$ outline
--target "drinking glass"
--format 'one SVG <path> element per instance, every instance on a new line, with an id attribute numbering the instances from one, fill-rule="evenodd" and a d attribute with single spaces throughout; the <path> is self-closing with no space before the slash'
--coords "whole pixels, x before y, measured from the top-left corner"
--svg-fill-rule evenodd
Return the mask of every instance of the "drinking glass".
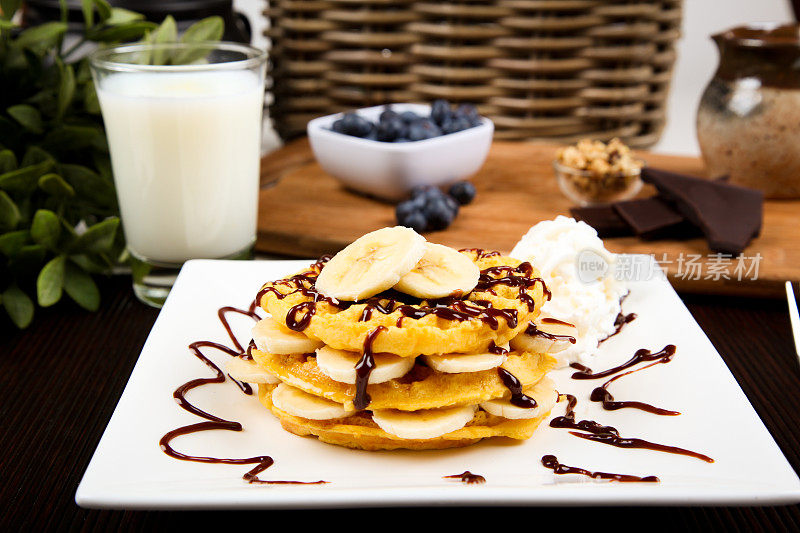
<path id="1" fill-rule="evenodd" d="M 91 68 L 105 125 L 124 234 L 133 260 L 133 288 L 138 298 L 149 305 L 162 305 L 184 261 L 197 258 L 250 258 L 255 240 L 259 181 L 260 148 L 266 52 L 239 43 L 211 42 L 196 44 L 185 43 L 124 45 L 97 51 L 91 56 Z"/>

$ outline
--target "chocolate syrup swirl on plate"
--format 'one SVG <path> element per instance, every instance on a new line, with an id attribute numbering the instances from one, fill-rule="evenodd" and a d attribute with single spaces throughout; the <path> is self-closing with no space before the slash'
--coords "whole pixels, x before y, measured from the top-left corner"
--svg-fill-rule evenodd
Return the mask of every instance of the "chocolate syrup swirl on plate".
<path id="1" fill-rule="evenodd" d="M 649 476 L 641 477 L 633 475 L 608 473 L 602 472 L 592 472 L 582 468 L 569 466 L 563 464 L 559 462 L 556 456 L 552 455 L 546 455 L 541 458 L 542 465 L 549 469 L 553 470 L 554 474 L 580 474 L 595 479 L 600 479 L 619 482 L 660 482 L 659 478 L 655 476 Z"/>
<path id="2" fill-rule="evenodd" d="M 620 311 L 615 319 L 614 325 L 616 330 L 605 338 L 598 342 L 601 343 L 618 334 L 619 334 L 623 327 L 637 318 L 638 315 L 635 313 L 624 314 Z"/>
<path id="3" fill-rule="evenodd" d="M 460 474 L 443 476 L 443 479 L 456 479 L 460 480 L 463 484 L 482 484 L 486 482 L 485 476 L 480 475 L 471 473 L 470 471 L 466 471 Z"/>
<path id="4" fill-rule="evenodd" d="M 257 297 L 247 310 L 228 306 L 218 309 L 218 317 L 235 347 L 233 348 L 211 341 L 197 341 L 189 345 L 190 352 L 212 370 L 215 376 L 206 378 L 197 378 L 184 383 L 172 393 L 179 407 L 207 421 L 180 427 L 170 431 L 161 437 L 158 445 L 165 454 L 176 459 L 197 462 L 221 464 L 254 464 L 254 467 L 243 475 L 243 479 L 251 484 L 317 484 L 328 483 L 324 481 L 305 482 L 299 481 L 270 481 L 257 478 L 259 474 L 274 464 L 273 459 L 267 455 L 242 458 L 222 458 L 190 455 L 179 452 L 170 445 L 174 439 L 181 436 L 210 430 L 243 431 L 243 426 L 238 422 L 224 419 L 198 408 L 186 399 L 186 394 L 193 389 L 209 384 L 226 382 L 225 375 L 221 369 L 202 353 L 202 348 L 213 348 L 234 357 L 247 357 L 254 346 L 252 340 L 246 352 L 236 338 L 227 319 L 227 314 L 232 312 L 248 316 L 256 320 L 261 319 L 254 311 L 261 296 Z M 249 384 L 240 382 L 231 378 L 245 394 L 253 394 Z"/>
<path id="5" fill-rule="evenodd" d="M 656 361 L 666 363 L 670 361 L 676 352 L 676 345 L 669 344 L 659 351 L 654 353 L 646 349 L 640 349 L 636 351 L 633 357 L 626 362 L 620 365 L 595 374 L 590 368 L 575 363 L 571 364 L 572 367 L 580 370 L 572 374 L 572 379 L 581 380 L 585 380 L 598 379 L 610 376 L 633 366 L 641 362 L 650 361 Z"/>

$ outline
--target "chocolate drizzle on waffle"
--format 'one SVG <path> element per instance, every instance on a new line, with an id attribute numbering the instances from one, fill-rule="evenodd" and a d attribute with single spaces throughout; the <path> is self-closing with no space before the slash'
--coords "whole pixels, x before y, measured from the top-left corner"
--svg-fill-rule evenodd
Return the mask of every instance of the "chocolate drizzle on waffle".
<path id="1" fill-rule="evenodd" d="M 550 340 L 557 341 L 561 340 L 569 342 L 572 344 L 576 344 L 576 337 L 569 335 L 562 335 L 549 333 L 542 330 L 535 324 L 531 321 L 525 331 L 525 334 L 532 336 L 536 336 Z M 542 325 L 551 324 L 556 324 L 572 326 L 572 324 L 551 318 L 543 318 L 541 321 Z"/>
<path id="2" fill-rule="evenodd" d="M 355 366 L 356 376 L 356 391 L 353 403 L 355 408 L 359 410 L 365 409 L 369 404 L 371 400 L 366 390 L 369 380 L 370 375 L 375 366 L 372 346 L 377 335 L 386 330 L 385 326 L 379 326 L 367 334 L 365 339 L 362 357 Z"/>
<path id="3" fill-rule="evenodd" d="M 466 299 L 469 295 L 459 298 L 445 298 L 434 300 L 422 300 L 390 289 L 358 303 L 365 305 L 358 321 L 366 322 L 370 320 L 376 312 L 386 315 L 397 311 L 401 314 L 396 323 L 396 327 L 402 327 L 405 318 L 418 319 L 431 315 L 447 320 L 460 321 L 479 319 L 495 330 L 499 325 L 498 319 L 504 319 L 511 329 L 518 325 L 518 313 L 516 309 L 496 309 L 486 300 L 471 301 Z M 286 327 L 295 331 L 302 331 L 307 328 L 316 312 L 318 302 L 325 302 L 338 309 L 344 310 L 357 303 L 342 301 L 322 295 L 315 288 L 315 280 L 329 258 L 324 255 L 305 272 L 273 282 L 259 291 L 255 300 L 260 303 L 263 296 L 270 293 L 281 300 L 292 294 L 298 293 L 311 299 L 291 307 L 285 318 Z M 498 286 L 516 287 L 520 290 L 517 298 L 531 310 L 535 310 L 536 302 L 526 291 L 540 282 L 545 297 L 549 300 L 551 295 L 542 278 L 533 277 L 533 268 L 530 263 L 525 262 L 516 267 L 502 265 L 488 268 L 481 271 L 478 283 L 473 291 L 495 293 L 494 288 Z M 499 256 L 499 252 L 488 252 L 478 249 L 464 249 L 476 253 L 478 258 Z M 289 292 L 281 292 L 280 287 L 287 287 Z"/>
<path id="4" fill-rule="evenodd" d="M 536 408 L 538 404 L 535 399 L 524 394 L 521 382 L 511 372 L 499 366 L 497 369 L 499 377 L 505 386 L 511 391 L 512 395 L 510 402 L 517 407 L 526 408 Z"/>

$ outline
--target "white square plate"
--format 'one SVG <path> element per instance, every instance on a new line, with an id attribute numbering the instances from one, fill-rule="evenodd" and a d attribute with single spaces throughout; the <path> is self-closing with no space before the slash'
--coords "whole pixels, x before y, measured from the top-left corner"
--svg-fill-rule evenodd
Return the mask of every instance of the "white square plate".
<path id="1" fill-rule="evenodd" d="M 714 464 L 683 456 L 636 449 L 622 449 L 573 437 L 565 430 L 542 425 L 530 440 L 518 444 L 492 439 L 463 449 L 417 452 L 369 452 L 349 450 L 287 433 L 254 396 L 246 396 L 231 382 L 204 386 L 189 393 L 189 400 L 204 410 L 243 423 L 243 432 L 211 431 L 177 438 L 172 445 L 184 453 L 220 457 L 272 456 L 276 463 L 260 476 L 272 480 L 328 480 L 327 485 L 249 485 L 240 476 L 252 466 L 205 464 L 172 459 L 159 450 L 159 438 L 169 430 L 201 420 L 176 406 L 171 392 L 192 378 L 210 376 L 210 370 L 186 349 L 192 341 L 207 340 L 230 343 L 215 311 L 226 304 L 246 308 L 263 282 L 290 274 L 308 264 L 307 260 L 250 262 L 197 260 L 186 263 L 147 340 L 120 401 L 77 490 L 76 502 L 83 507 L 161 509 L 348 507 L 398 505 L 622 505 L 775 504 L 800 502 L 800 482 L 709 340 L 668 283 L 661 277 L 633 284 L 623 308 L 639 317 L 602 345 L 599 356 L 589 365 L 597 371 L 623 363 L 639 348 L 658 350 L 670 343 L 678 345 L 674 360 L 618 380 L 609 388 L 618 399 L 643 401 L 683 413 L 669 418 L 631 409 L 605 411 L 587 396 L 599 382 L 571 380 L 571 368 L 553 373 L 559 390 L 578 396 L 577 416 L 617 427 L 622 435 L 695 450 L 715 458 Z M 661 483 L 606 483 L 575 475 L 556 476 L 539 462 L 544 454 L 555 454 L 562 463 L 598 471 L 659 476 Z M 487 483 L 468 485 L 441 477 L 469 470 L 484 476 Z M 248 317 L 230 315 L 235 329 L 246 344 L 252 322 Z M 227 355 L 208 349 L 205 353 L 222 366 Z M 553 413 L 563 414 L 562 404 Z"/>

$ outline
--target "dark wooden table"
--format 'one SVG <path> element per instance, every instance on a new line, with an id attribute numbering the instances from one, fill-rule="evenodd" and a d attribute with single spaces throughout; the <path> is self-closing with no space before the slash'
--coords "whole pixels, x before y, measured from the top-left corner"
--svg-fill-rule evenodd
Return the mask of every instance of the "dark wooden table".
<path id="1" fill-rule="evenodd" d="M 103 282 L 104 303 L 97 314 L 86 313 L 67 303 L 39 312 L 30 329 L 18 333 L 3 316 L 0 321 L 0 531 L 103 530 L 142 530 L 205 531 L 199 528 L 223 520 L 226 527 L 301 527 L 309 531 L 314 520 L 335 521 L 358 531 L 363 526 L 379 527 L 390 522 L 390 511 L 378 509 L 317 511 L 254 513 L 92 511 L 76 507 L 74 492 L 128 379 L 141 348 L 158 312 L 135 301 L 128 278 L 118 277 Z M 797 404 L 800 393 L 800 367 L 794 352 L 785 301 L 699 296 L 686 296 L 686 304 L 723 357 L 757 411 L 796 471 L 800 468 L 800 415 Z M 512 509 L 487 511 L 499 529 L 536 527 L 543 516 L 562 517 L 559 532 L 586 524 L 633 526 L 640 530 L 723 530 L 727 531 L 800 530 L 800 506 L 775 507 L 617 508 L 579 509 L 554 514 L 542 509 Z M 436 508 L 403 511 L 398 515 L 422 526 L 428 515 L 443 525 L 465 517 L 465 510 Z M 273 520 L 279 516 L 290 519 L 283 525 Z"/>

